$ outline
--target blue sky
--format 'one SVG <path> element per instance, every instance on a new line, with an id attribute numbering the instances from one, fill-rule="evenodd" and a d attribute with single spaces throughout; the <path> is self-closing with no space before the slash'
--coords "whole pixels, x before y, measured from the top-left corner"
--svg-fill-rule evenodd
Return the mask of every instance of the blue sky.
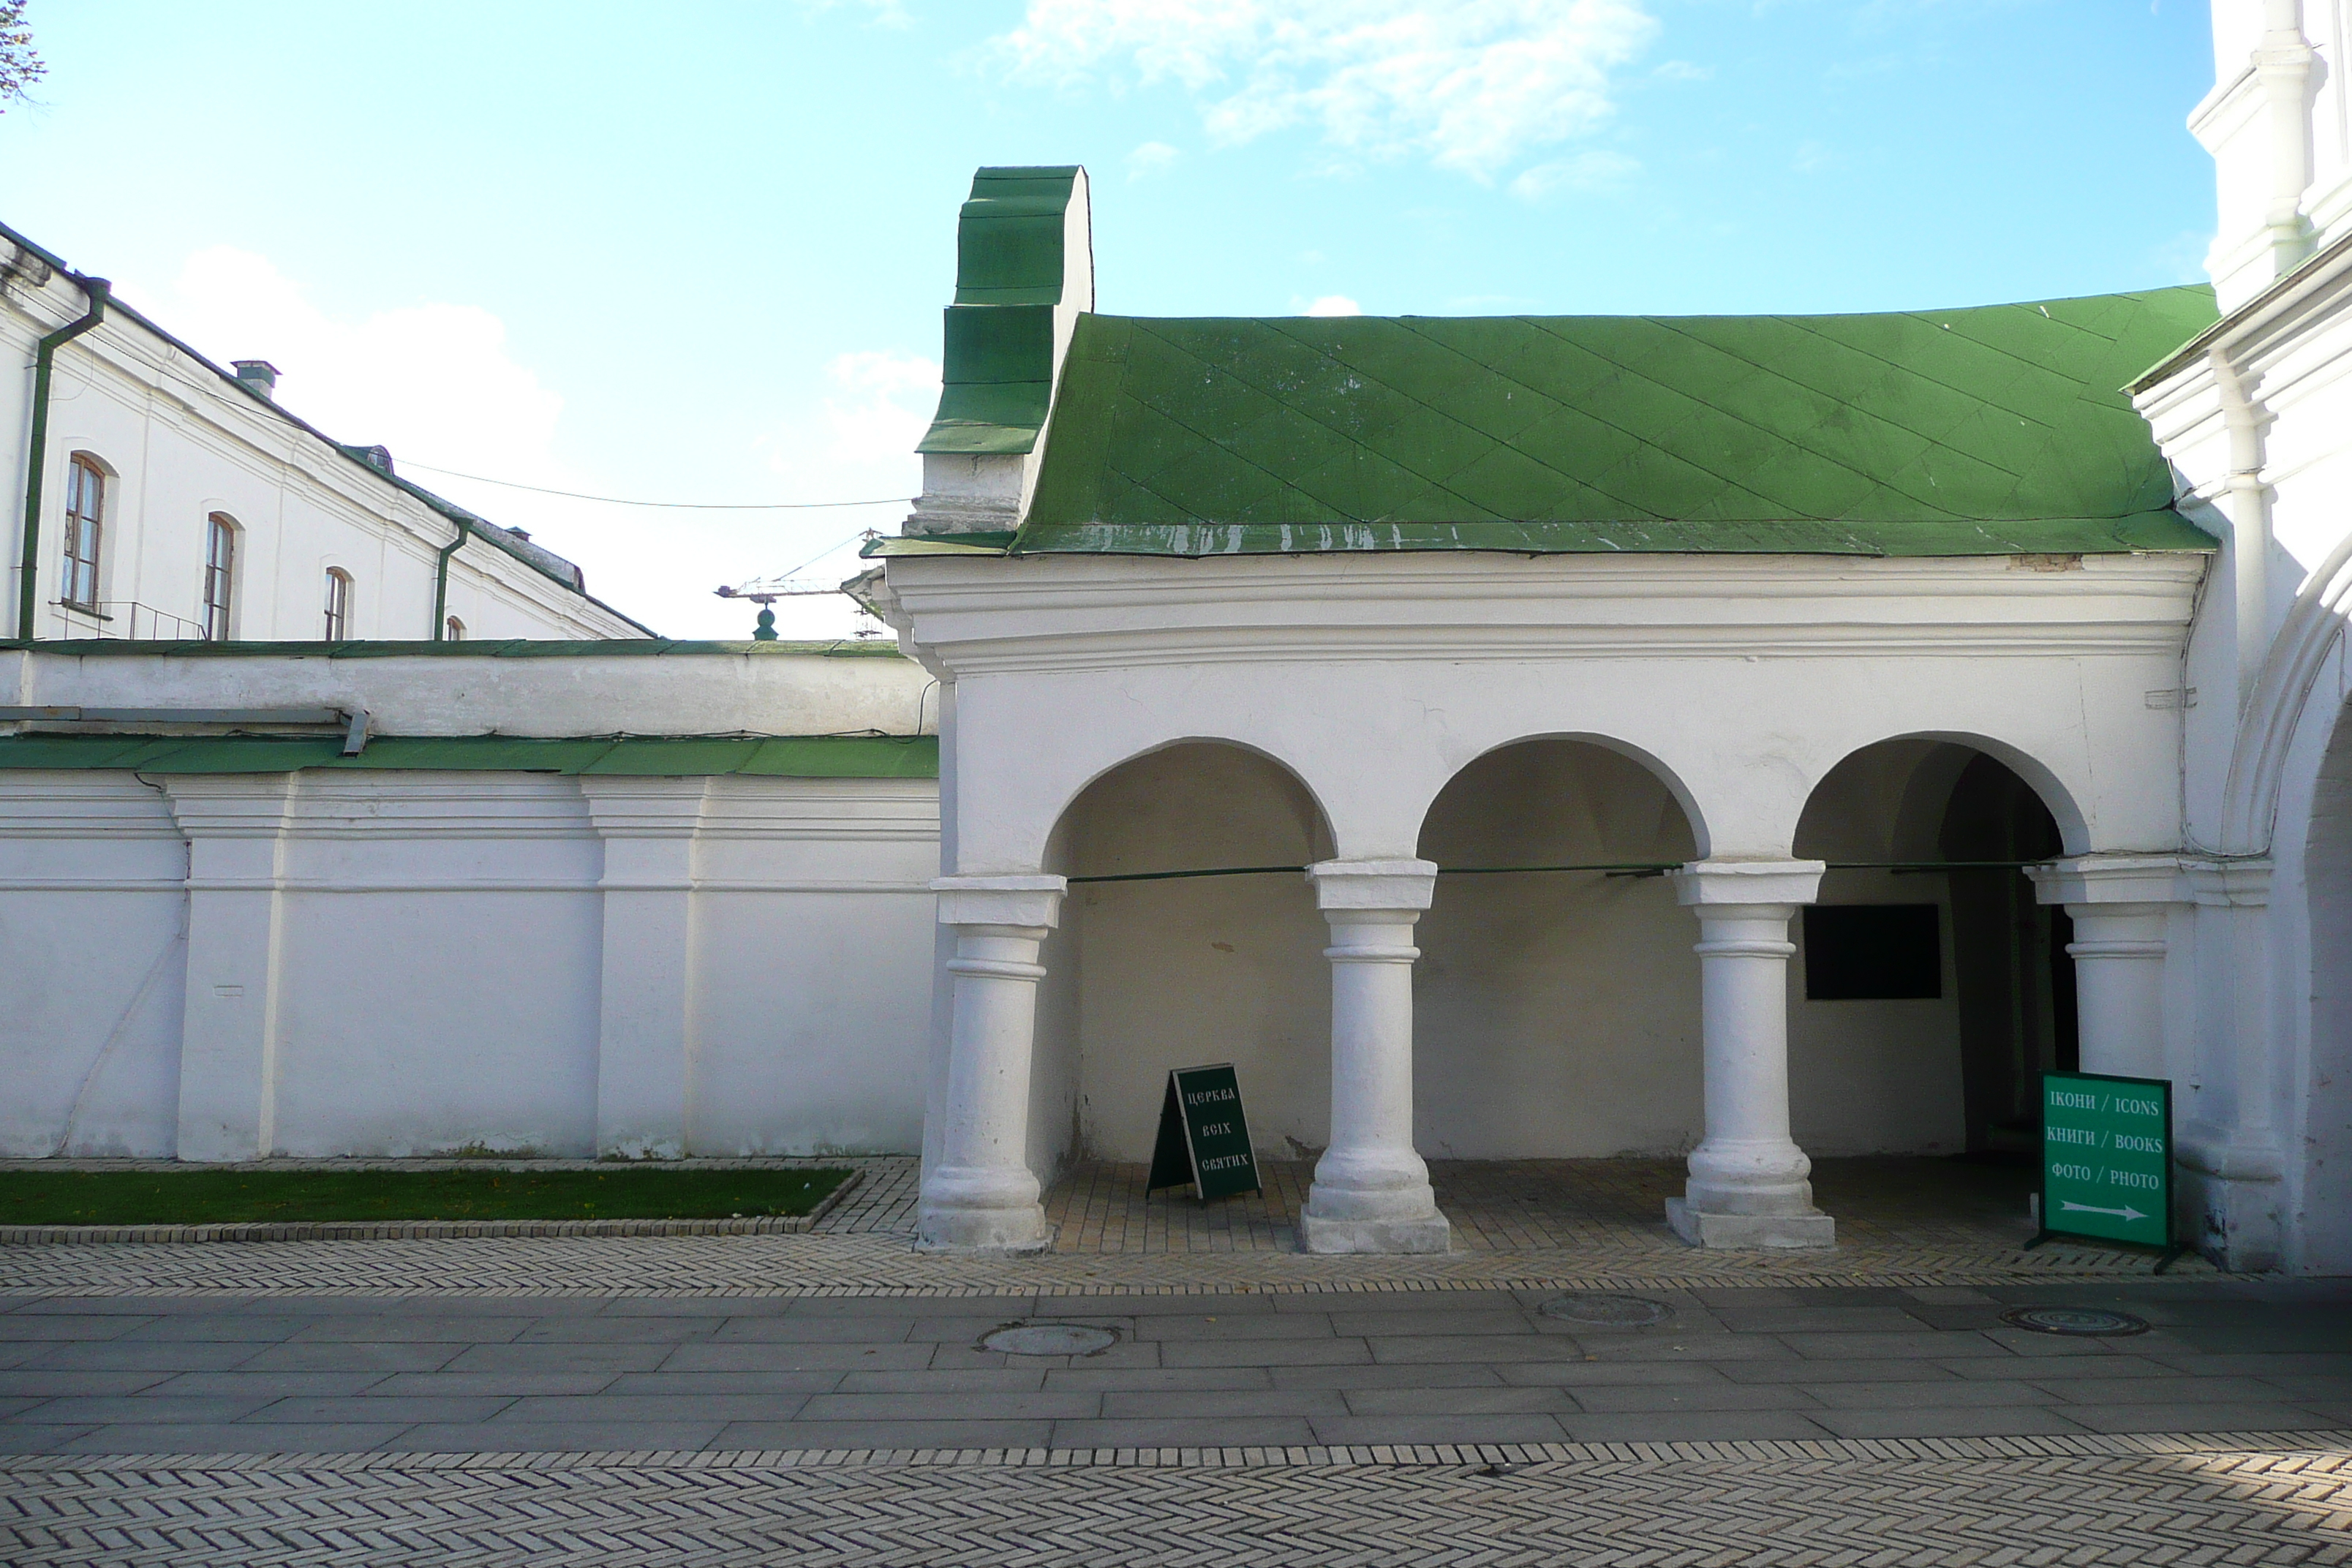
<path id="1" fill-rule="evenodd" d="M 742 636 L 749 616 L 710 587 L 793 569 L 869 525 L 894 531 L 904 506 L 783 512 L 655 510 L 590 505 L 443 477 L 422 465 L 596 494 L 706 503 L 910 497 L 953 267 L 953 214 L 976 164 L 1083 162 L 1093 173 L 1100 308 L 1139 314 L 1635 312 L 1848 311 L 2055 297 L 2195 280 L 2214 217 L 2210 164 L 2182 122 L 2213 79 L 2207 8 L 2186 0 L 818 0 L 631 5 L 506 0 L 380 7 L 233 0 L 35 0 L 28 17 L 51 68 L 33 104 L 0 114 L 0 217 L 121 289 L 209 353 L 276 360 L 286 403 L 346 439 L 384 442 L 411 476 L 583 562 L 594 590 L 671 636 Z M 833 635 L 854 623 L 836 599 L 783 605 L 787 634 Z M 806 574 L 845 576 L 855 562 L 839 547 Z"/>

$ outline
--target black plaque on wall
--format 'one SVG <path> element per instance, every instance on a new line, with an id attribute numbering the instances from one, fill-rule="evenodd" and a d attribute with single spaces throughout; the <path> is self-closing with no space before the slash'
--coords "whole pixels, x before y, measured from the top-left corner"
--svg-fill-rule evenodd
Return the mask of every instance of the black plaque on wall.
<path id="1" fill-rule="evenodd" d="M 1891 904 L 1887 905 L 1811 905 L 1803 910 L 1805 995 L 1808 1000 L 1937 999 L 1942 994 L 1939 910 L 1936 904 Z"/>

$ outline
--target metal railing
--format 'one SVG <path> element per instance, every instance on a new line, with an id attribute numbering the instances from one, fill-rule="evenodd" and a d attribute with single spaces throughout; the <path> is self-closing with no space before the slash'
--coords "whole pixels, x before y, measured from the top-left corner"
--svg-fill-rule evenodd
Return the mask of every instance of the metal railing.
<path id="1" fill-rule="evenodd" d="M 53 605 L 64 615 L 70 635 L 126 640 L 206 640 L 205 623 L 162 611 L 136 601 L 102 601 L 89 605 L 57 600 Z"/>

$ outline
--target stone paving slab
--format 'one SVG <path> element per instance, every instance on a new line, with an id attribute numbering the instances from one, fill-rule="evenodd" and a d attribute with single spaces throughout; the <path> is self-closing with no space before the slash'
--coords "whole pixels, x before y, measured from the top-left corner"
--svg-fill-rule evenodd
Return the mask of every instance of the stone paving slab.
<path id="1" fill-rule="evenodd" d="M 2075 1282 L 1987 1289 L 1959 1302 L 1949 1287 L 1863 1292 L 1664 1292 L 1651 1300 L 1665 1317 L 1639 1328 L 1584 1324 L 1548 1314 L 1542 1292 L 1422 1292 L 1366 1306 L 1364 1296 L 1189 1298 L 1150 1313 L 1105 1312 L 1108 1299 L 987 1298 L 945 1312 L 935 1299 L 884 1298 L 853 1317 L 821 1297 L 723 1316 L 695 1297 L 664 1316 L 645 1300 L 599 1302 L 609 1317 L 558 1298 L 549 1317 L 455 1311 L 446 1298 L 149 1300 L 152 1310 L 74 1313 L 68 1299 L 17 1300 L 1 1317 L 0 1427 L 11 1447 L 107 1452 L 183 1449 L 201 1428 L 205 1450 L 330 1447 L 329 1430 L 362 1447 L 511 1449 L 1186 1446 L 1190 1444 L 1639 1440 L 2331 1428 L 2352 1421 L 2338 1379 L 2352 1374 L 2352 1282 L 2188 1286 Z M 2053 1301 L 2145 1312 L 2161 1326 L 2110 1339 L 2062 1338 L 2003 1326 L 2005 1304 Z M 1110 1341 L 1091 1354 L 1011 1355 L 984 1342 L 996 1326 L 1037 1319 L 1099 1325 Z M 2332 1346 L 2251 1362 L 2240 1344 L 2250 1302 L 2282 1341 Z M 205 1336 L 156 1334 L 184 1321 L 205 1326 Z"/>
<path id="2" fill-rule="evenodd" d="M 796 1568 L 992 1564 L 1374 1564 L 1679 1568 L 1724 1563 L 1842 1568 L 2030 1563 L 2299 1564 L 2352 1561 L 2352 1450 L 2336 1436 L 2278 1433 L 2259 1438 L 2007 1436 L 1878 1440 L 966 1450 L 334 1456 L 236 1459 L 209 1455 L 0 1459 L 0 1559 L 27 1568 L 103 1563 L 598 1563 L 603 1568 L 793 1563 Z"/>

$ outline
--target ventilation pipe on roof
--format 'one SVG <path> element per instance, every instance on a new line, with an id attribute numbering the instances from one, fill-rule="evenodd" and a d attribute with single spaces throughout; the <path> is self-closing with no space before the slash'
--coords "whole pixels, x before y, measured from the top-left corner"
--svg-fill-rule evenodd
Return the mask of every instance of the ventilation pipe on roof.
<path id="1" fill-rule="evenodd" d="M 280 373 L 275 365 L 264 360 L 238 360 L 232 363 L 236 379 L 248 390 L 266 399 L 274 400 L 274 389 Z"/>
<path id="2" fill-rule="evenodd" d="M 110 298 L 110 283 L 102 278 L 77 279 L 87 294 L 88 310 L 82 317 L 39 339 L 37 351 L 28 449 L 16 635 L 20 640 L 33 640 L 37 601 L 39 526 L 45 469 L 47 421 L 55 354 L 58 347 L 100 324 Z"/>

